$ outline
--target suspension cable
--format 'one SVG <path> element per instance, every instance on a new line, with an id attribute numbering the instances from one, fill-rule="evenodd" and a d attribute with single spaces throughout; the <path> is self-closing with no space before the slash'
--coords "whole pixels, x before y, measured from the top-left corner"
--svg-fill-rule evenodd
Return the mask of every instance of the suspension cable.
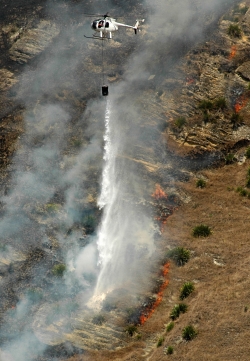
<path id="1" fill-rule="evenodd" d="M 102 85 L 104 85 L 104 39 L 102 39 Z"/>

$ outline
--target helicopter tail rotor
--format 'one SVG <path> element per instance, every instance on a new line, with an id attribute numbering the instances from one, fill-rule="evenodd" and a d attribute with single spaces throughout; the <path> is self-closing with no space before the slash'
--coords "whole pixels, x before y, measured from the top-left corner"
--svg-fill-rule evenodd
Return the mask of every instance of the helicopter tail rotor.
<path id="1" fill-rule="evenodd" d="M 138 30 L 139 31 L 140 31 L 139 27 L 145 20 L 146 19 L 142 19 L 140 20 L 136 20 L 136 22 L 133 28 L 135 33 L 136 35 Z"/>

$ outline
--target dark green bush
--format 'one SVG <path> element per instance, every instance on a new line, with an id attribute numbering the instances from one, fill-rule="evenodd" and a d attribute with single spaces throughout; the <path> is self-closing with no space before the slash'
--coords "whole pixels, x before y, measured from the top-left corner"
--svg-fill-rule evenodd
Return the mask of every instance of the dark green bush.
<path id="1" fill-rule="evenodd" d="M 162 345 L 164 341 L 164 337 L 162 336 L 158 339 L 157 346 L 158 347 L 162 346 Z"/>
<path id="2" fill-rule="evenodd" d="M 64 264 L 56 264 L 52 269 L 53 276 L 54 275 L 58 277 L 62 277 L 66 269 L 66 265 Z"/>
<path id="3" fill-rule="evenodd" d="M 196 182 L 196 187 L 200 188 L 204 188 L 206 185 L 206 181 L 202 179 L 198 179 Z"/>
<path id="4" fill-rule="evenodd" d="M 186 298 L 193 292 L 195 288 L 193 283 L 191 282 L 187 282 L 185 283 L 184 283 L 181 289 L 180 294 L 180 299 L 182 300 Z"/>
<path id="5" fill-rule="evenodd" d="M 250 177 L 247 178 L 246 187 L 249 188 L 250 188 Z"/>
<path id="6" fill-rule="evenodd" d="M 204 100 L 200 101 L 200 102 L 198 106 L 199 109 L 206 110 L 211 110 L 213 107 L 213 103 L 209 100 Z"/>
<path id="7" fill-rule="evenodd" d="M 94 316 L 92 320 L 92 324 L 93 323 L 97 325 L 102 325 L 105 321 L 105 317 L 101 314 Z"/>
<path id="8" fill-rule="evenodd" d="M 172 321 L 168 323 L 166 327 L 166 331 L 169 332 L 174 328 L 174 321 L 173 323 Z"/>
<path id="9" fill-rule="evenodd" d="M 182 334 L 183 339 L 186 339 L 184 340 L 189 341 L 196 337 L 198 332 L 195 329 L 192 325 L 189 325 L 187 326 L 183 329 Z"/>
<path id="10" fill-rule="evenodd" d="M 167 349 L 167 354 L 169 355 L 173 354 L 174 349 L 173 348 L 172 346 L 168 346 Z"/>
<path id="11" fill-rule="evenodd" d="M 167 252 L 167 258 L 169 258 L 173 260 L 178 266 L 182 266 L 186 263 L 187 263 L 190 257 L 190 251 L 182 247 L 177 247 Z"/>
<path id="12" fill-rule="evenodd" d="M 248 195 L 248 194 L 247 190 L 242 187 L 237 187 L 236 191 L 242 196 L 244 197 Z"/>
<path id="13" fill-rule="evenodd" d="M 192 233 L 193 236 L 196 237 L 208 237 L 211 233 L 211 228 L 209 226 L 202 224 L 199 225 L 193 228 Z"/>
<path id="14" fill-rule="evenodd" d="M 174 124 L 176 124 L 174 125 L 178 128 L 182 128 L 186 123 L 186 118 L 184 117 L 180 117 L 176 119 Z"/>
<path id="15" fill-rule="evenodd" d="M 82 223 L 83 223 L 83 226 L 85 229 L 86 234 L 90 234 L 94 232 L 95 230 L 95 229 L 97 222 L 96 217 L 90 214 L 86 216 L 85 216 Z"/>
<path id="16" fill-rule="evenodd" d="M 221 97 L 217 99 L 214 102 L 214 107 L 218 109 L 225 109 L 227 105 L 226 103 L 226 99 L 223 97 Z"/>
<path id="17" fill-rule="evenodd" d="M 249 146 L 246 150 L 245 154 L 247 159 L 250 159 L 250 148 Z"/>
<path id="18" fill-rule="evenodd" d="M 180 312 L 179 305 L 175 305 L 172 310 L 170 314 L 170 318 L 173 320 L 175 320 L 180 316 Z"/>
<path id="19" fill-rule="evenodd" d="M 128 335 L 132 337 L 137 331 L 137 327 L 135 325 L 131 324 L 132 325 L 128 325 L 125 330 L 126 333 L 128 333 Z"/>
<path id="20" fill-rule="evenodd" d="M 230 35 L 232 37 L 239 37 L 237 38 L 241 37 L 242 32 L 239 26 L 237 25 L 239 24 L 230 24 L 229 28 L 228 29 L 228 35 Z"/>
<path id="21" fill-rule="evenodd" d="M 226 155 L 225 158 L 225 163 L 226 165 L 231 164 L 235 161 L 235 157 L 234 154 L 230 153 Z"/>
<path id="22" fill-rule="evenodd" d="M 230 119 L 233 126 L 233 129 L 237 129 L 237 127 L 239 127 L 243 122 L 243 118 L 239 113 L 235 112 L 232 113 L 234 114 L 232 114 Z"/>
<path id="23" fill-rule="evenodd" d="M 185 313 L 187 310 L 188 306 L 186 304 L 182 303 L 179 304 L 174 306 L 171 312 L 170 317 L 172 320 L 176 320 L 180 315 L 180 313 Z"/>
<path id="24" fill-rule="evenodd" d="M 188 308 L 188 306 L 186 305 L 187 304 L 181 303 L 180 302 L 179 307 L 181 313 L 186 313 Z"/>

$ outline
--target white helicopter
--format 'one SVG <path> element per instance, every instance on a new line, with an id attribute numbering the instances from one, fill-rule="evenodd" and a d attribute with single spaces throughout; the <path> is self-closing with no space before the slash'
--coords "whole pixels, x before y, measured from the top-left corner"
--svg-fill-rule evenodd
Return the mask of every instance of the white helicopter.
<path id="1" fill-rule="evenodd" d="M 144 19 L 138 20 L 136 20 L 136 22 L 134 26 L 116 22 L 116 19 L 110 17 L 106 14 L 102 16 L 102 18 L 94 20 L 91 24 L 91 28 L 97 32 L 99 32 L 99 37 L 95 34 L 91 37 L 89 38 L 97 38 L 101 39 L 105 38 L 112 39 L 112 33 L 116 31 L 121 27 L 130 28 L 134 30 L 135 34 L 140 30 L 139 28 L 140 24 L 144 22 Z"/>

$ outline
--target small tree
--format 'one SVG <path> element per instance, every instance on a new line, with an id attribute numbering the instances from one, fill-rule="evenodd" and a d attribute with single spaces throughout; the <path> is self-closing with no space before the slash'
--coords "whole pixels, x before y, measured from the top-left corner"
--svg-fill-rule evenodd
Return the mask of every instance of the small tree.
<path id="1" fill-rule="evenodd" d="M 174 123 L 177 128 L 181 129 L 186 123 L 186 118 L 184 117 L 178 117 L 175 121 L 175 123 Z"/>
<path id="2" fill-rule="evenodd" d="M 180 295 L 180 299 L 182 300 L 187 297 L 193 292 L 195 288 L 193 282 L 188 282 L 184 283 L 181 289 Z"/>

